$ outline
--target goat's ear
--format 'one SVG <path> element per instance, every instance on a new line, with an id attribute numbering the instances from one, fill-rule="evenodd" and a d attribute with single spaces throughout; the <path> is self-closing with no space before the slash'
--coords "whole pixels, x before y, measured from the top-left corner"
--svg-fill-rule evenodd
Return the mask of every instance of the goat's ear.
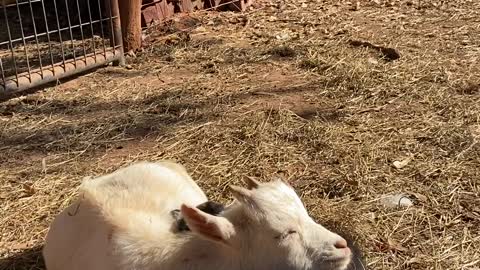
<path id="1" fill-rule="evenodd" d="M 260 211 L 259 210 L 258 204 L 256 202 L 253 196 L 253 191 L 245 188 L 233 185 L 228 185 L 229 189 L 235 199 L 241 203 L 246 209 L 252 210 L 256 212 Z"/>
<path id="2" fill-rule="evenodd" d="M 253 178 L 248 176 L 246 176 L 244 181 L 247 184 L 247 188 L 250 190 L 258 188 L 261 184 L 262 183 Z"/>
<path id="3" fill-rule="evenodd" d="M 181 212 L 184 219 L 191 231 L 209 240 L 220 242 L 228 244 L 228 240 L 235 234 L 235 230 L 233 224 L 224 217 L 214 216 L 206 213 L 202 211 L 195 207 L 191 207 L 184 204 L 182 204 L 181 208 Z"/>
<path id="4" fill-rule="evenodd" d="M 290 187 L 291 187 L 291 185 L 287 180 L 286 181 L 283 177 L 277 176 L 273 178 L 273 181 L 276 181 L 281 182 Z"/>
<path id="5" fill-rule="evenodd" d="M 253 200 L 252 191 L 248 189 L 234 185 L 229 185 L 228 187 L 230 191 L 235 199 L 242 203 L 251 204 Z"/>

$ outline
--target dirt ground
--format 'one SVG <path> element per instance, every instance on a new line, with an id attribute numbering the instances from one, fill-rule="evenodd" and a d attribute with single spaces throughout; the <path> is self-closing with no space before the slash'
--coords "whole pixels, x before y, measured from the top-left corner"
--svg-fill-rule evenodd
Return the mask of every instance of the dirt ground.
<path id="1" fill-rule="evenodd" d="M 227 184 L 240 184 L 245 174 L 266 181 L 278 174 L 289 180 L 301 196 L 311 214 L 321 223 L 336 223 L 353 231 L 364 251 L 369 269 L 426 269 L 479 270 L 480 263 L 480 1 L 371 1 L 349 2 L 302 0 L 288 1 L 257 1 L 257 7 L 245 13 L 199 13 L 187 22 L 171 24 L 164 32 L 151 32 L 144 52 L 128 58 L 129 68 L 108 67 L 37 93 L 0 103 L 0 269 L 44 269 L 38 253 L 49 224 L 58 212 L 69 203 L 83 177 L 101 175 L 138 160 L 174 159 L 185 165 L 210 198 L 226 202 L 231 198 L 226 189 Z M 414 203 L 406 208 L 386 208 L 380 199 L 387 194 L 406 194 Z M 381 47 L 363 46 L 363 41 Z M 191 29 L 180 34 L 181 27 Z"/>

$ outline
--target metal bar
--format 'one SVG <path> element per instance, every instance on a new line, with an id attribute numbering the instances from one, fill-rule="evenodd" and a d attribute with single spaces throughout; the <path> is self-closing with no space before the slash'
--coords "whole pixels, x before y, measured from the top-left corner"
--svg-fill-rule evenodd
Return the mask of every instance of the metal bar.
<path id="1" fill-rule="evenodd" d="M 42 60 L 42 56 L 40 52 L 40 47 L 38 39 L 37 34 L 36 24 L 33 11 L 32 3 L 31 1 L 33 0 L 28 0 L 30 4 L 30 8 L 31 16 L 34 32 L 35 39 L 37 50 L 39 61 L 40 69 L 42 77 L 43 77 L 43 69 Z"/>
<path id="2" fill-rule="evenodd" d="M 52 46 L 49 31 L 48 23 L 46 14 L 45 9 L 44 1 L 41 1 L 42 5 L 42 9 L 43 13 L 44 21 L 46 29 L 46 33 L 49 48 L 49 52 L 50 56 L 51 65 L 54 66 L 54 60 L 52 50 Z M 55 77 L 55 70 L 53 70 L 53 74 Z"/>
<path id="3" fill-rule="evenodd" d="M 109 16 L 110 21 L 109 26 L 110 24 L 110 41 L 112 49 L 112 51 L 116 50 L 114 49 L 116 45 L 115 38 L 115 34 L 113 22 L 112 13 L 112 1 L 111 0 L 107 0 L 104 2 L 108 3 L 108 7 L 107 8 Z"/>
<path id="4" fill-rule="evenodd" d="M 103 18 L 102 20 L 103 14 L 100 1 L 101 0 L 97 0 L 97 2 L 99 10 L 101 20 L 99 24 L 100 24 L 100 26 L 102 38 L 103 51 L 104 55 L 106 55 L 106 51 L 105 38 L 103 27 Z M 107 18 L 106 20 L 108 20 Z"/>
<path id="5" fill-rule="evenodd" d="M 68 30 L 69 29 L 68 27 L 62 28 L 59 27 L 59 30 L 54 30 L 47 32 L 37 34 L 37 37 L 41 37 L 46 36 L 46 35 L 55 33 Z M 100 20 L 95 20 L 91 22 L 92 23 L 97 23 L 101 21 L 109 21 L 110 19 L 111 18 L 108 18 Z M 25 36 L 25 40 L 33 39 L 35 36 L 33 35 L 29 35 L 31 36 Z M 14 43 L 20 41 L 22 41 L 22 38 L 17 38 L 19 39 L 15 39 L 11 40 Z M 9 39 L 9 41 L 0 42 L 0 46 L 7 44 L 11 41 Z M 70 28 L 74 29 L 80 27 L 80 26 L 81 25 L 75 25 Z M 81 26 L 84 26 L 88 25 L 91 23 L 89 22 L 87 23 L 83 23 Z"/>
<path id="6" fill-rule="evenodd" d="M 51 68 L 59 68 L 63 68 L 63 63 L 61 62 L 55 64 L 50 67 L 44 69 L 46 73 L 47 71 L 52 72 Z M 14 75 L 6 77 L 7 82 L 8 81 L 14 81 L 15 79 Z M 68 64 L 72 65 L 72 62 L 75 60 L 73 59 L 70 59 L 66 60 L 66 62 L 67 66 Z M 95 53 L 100 56 L 96 56 L 100 59 L 105 59 L 105 57 L 97 52 L 98 53 Z M 90 53 L 88 54 L 87 55 L 87 59 L 95 55 L 94 53 Z M 26 72 L 22 73 L 21 74 L 20 72 L 19 77 L 21 81 L 21 78 Z M 76 60 L 76 61 L 85 63 L 84 62 L 84 60 Z M 70 67 L 66 68 L 69 70 L 72 68 Z M 36 71 L 31 71 L 34 72 Z"/>
<path id="7" fill-rule="evenodd" d="M 0 71 L 2 79 L 2 84 L 0 85 L 3 85 L 4 89 L 6 85 L 5 72 L 3 67 L 3 63 L 1 57 L 0 60 Z M 18 80 L 18 77 L 17 78 Z"/>
<path id="8" fill-rule="evenodd" d="M 76 0 L 78 14 L 79 20 L 81 37 L 82 41 L 82 45 L 84 54 L 85 61 L 86 61 L 86 57 L 87 51 L 86 51 L 84 35 L 83 30 L 82 22 L 81 13 L 78 0 Z M 88 3 L 89 0 L 87 0 Z"/>
<path id="9" fill-rule="evenodd" d="M 17 11 L 19 18 L 19 22 L 22 39 L 23 42 L 25 55 L 26 59 L 26 63 L 29 74 L 31 76 L 30 72 L 30 66 L 29 61 L 28 52 L 25 39 L 24 38 L 24 32 L 21 15 L 20 10 L 18 4 L 17 7 Z M 30 80 L 31 78 L 30 76 Z"/>
<path id="10" fill-rule="evenodd" d="M 63 1 L 65 2 L 67 15 L 68 26 L 70 35 L 71 43 L 72 47 L 73 59 L 76 60 L 75 48 L 71 23 L 69 7 L 68 2 L 67 0 Z M 76 65 L 76 61 L 74 62 Z"/>
<path id="11" fill-rule="evenodd" d="M 87 0 L 87 6 L 89 18 L 91 34 L 92 38 L 92 42 L 94 57 L 96 60 L 96 54 L 95 37 L 94 32 L 92 19 L 91 12 L 90 2 L 91 1 Z M 100 18 L 101 20 L 101 17 Z"/>
<path id="12" fill-rule="evenodd" d="M 63 42 L 61 34 L 61 30 L 58 13 L 57 4 L 56 5 L 57 0 L 53 0 L 55 13 L 58 30 L 59 38 L 61 46 L 61 52 L 63 65 L 65 66 L 65 55 Z"/>
<path id="13" fill-rule="evenodd" d="M 27 1 L 21 2 L 19 1 L 14 4 L 3 5 L 4 9 L 5 8 L 11 7 L 19 5 L 29 4 L 29 1 Z M 33 0 L 30 2 L 43 2 L 43 0 Z"/>
<path id="14" fill-rule="evenodd" d="M 27 89 L 40 86 L 57 80 L 63 78 L 68 77 L 72 75 L 84 72 L 101 66 L 114 61 L 118 61 L 119 57 L 121 56 L 119 52 L 108 52 L 105 58 L 96 61 L 96 60 L 87 57 L 87 64 L 81 67 L 76 68 L 75 66 L 80 65 L 84 60 L 67 61 L 66 68 L 56 67 L 60 71 L 56 71 L 58 75 L 54 76 L 46 76 L 42 79 L 38 76 L 33 77 L 35 78 L 31 83 L 27 80 L 22 80 L 24 77 L 22 73 L 20 76 L 20 81 L 10 83 L 6 83 L 5 87 L 0 87 L 0 100 L 6 99 L 18 93 Z"/>
<path id="15" fill-rule="evenodd" d="M 121 28 L 121 19 L 119 15 L 119 11 L 118 0 L 111 0 L 111 5 L 110 3 L 111 11 L 111 17 L 115 18 L 113 25 L 113 45 L 114 51 L 118 51 L 116 49 L 116 45 L 119 46 L 120 60 L 114 64 L 122 65 L 121 66 L 125 65 L 125 61 L 124 54 L 123 44 Z"/>
<path id="16" fill-rule="evenodd" d="M 6 9 L 5 7 L 3 8 L 5 19 L 5 23 L 7 27 L 7 31 L 9 39 L 9 43 L 12 56 L 12 59 L 15 71 L 15 75 L 18 82 L 18 70 L 16 62 L 15 54 L 13 49 L 13 45 L 12 41 L 10 28 L 7 14 Z M 5 6 L 5 0 L 2 0 L 2 4 Z"/>

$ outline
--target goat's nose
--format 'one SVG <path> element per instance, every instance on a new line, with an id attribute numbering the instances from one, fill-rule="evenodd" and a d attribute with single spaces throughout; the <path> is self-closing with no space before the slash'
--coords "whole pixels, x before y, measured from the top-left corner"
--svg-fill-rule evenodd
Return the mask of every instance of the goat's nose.
<path id="1" fill-rule="evenodd" d="M 342 238 L 338 240 L 334 243 L 334 247 L 338 249 L 340 249 L 347 248 L 348 246 L 347 241 L 344 239 Z"/>

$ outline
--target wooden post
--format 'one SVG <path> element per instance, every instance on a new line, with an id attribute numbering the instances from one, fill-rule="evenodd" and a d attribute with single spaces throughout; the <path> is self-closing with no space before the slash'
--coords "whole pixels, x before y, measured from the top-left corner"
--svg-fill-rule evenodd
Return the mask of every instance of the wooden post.
<path id="1" fill-rule="evenodd" d="M 121 55 L 120 56 L 119 60 L 114 62 L 115 65 L 125 66 L 124 48 L 122 45 L 123 41 L 122 37 L 121 24 L 119 12 L 119 1 L 117 0 L 109 0 L 111 1 L 110 5 L 112 16 L 116 17 L 115 18 L 113 22 L 113 36 L 111 40 L 113 44 L 111 44 L 113 47 L 115 52 L 119 51 L 117 52 Z"/>
<path id="2" fill-rule="evenodd" d="M 125 52 L 133 51 L 134 52 L 141 48 L 142 42 L 141 17 L 141 12 L 142 0 L 119 0 L 120 19 L 121 19 L 123 41 L 124 47 Z"/>

